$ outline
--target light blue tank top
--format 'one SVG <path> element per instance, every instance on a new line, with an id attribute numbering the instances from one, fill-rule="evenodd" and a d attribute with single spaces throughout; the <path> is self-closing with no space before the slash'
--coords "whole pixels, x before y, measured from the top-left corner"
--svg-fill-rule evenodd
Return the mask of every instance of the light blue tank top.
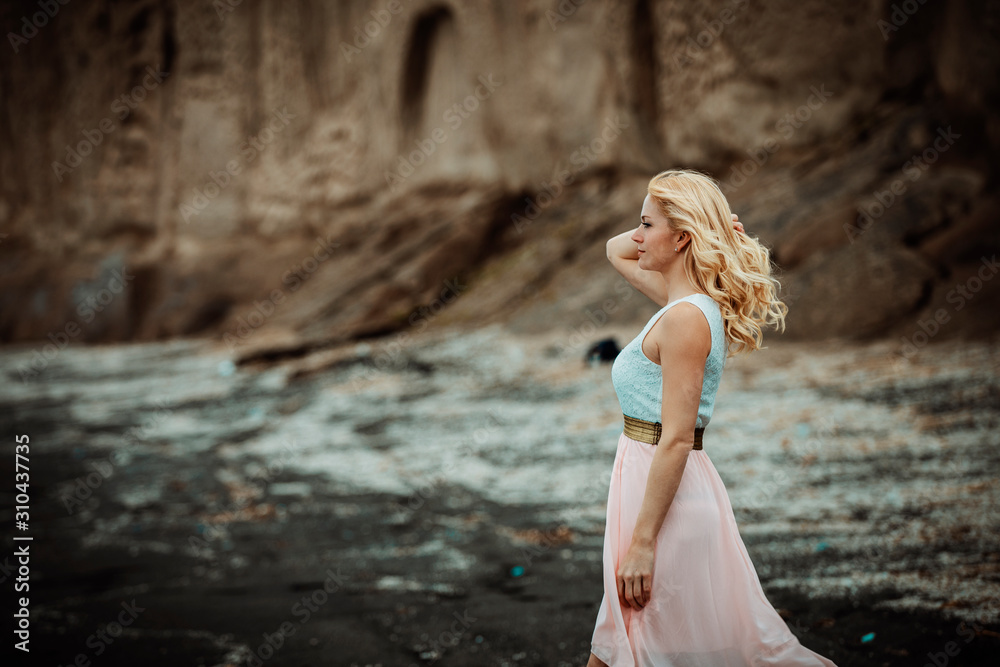
<path id="1" fill-rule="evenodd" d="M 642 352 L 642 340 L 658 319 L 675 304 L 686 301 L 699 307 L 708 320 L 712 336 L 711 350 L 705 362 L 703 385 L 695 428 L 703 428 L 707 426 L 712 416 L 716 394 L 721 379 L 727 352 L 724 325 L 719 305 L 707 294 L 696 293 L 681 298 L 667 304 L 650 319 L 637 337 L 625 346 L 617 356 L 612 367 L 612 380 L 623 414 L 652 422 L 662 422 L 662 369 Z"/>

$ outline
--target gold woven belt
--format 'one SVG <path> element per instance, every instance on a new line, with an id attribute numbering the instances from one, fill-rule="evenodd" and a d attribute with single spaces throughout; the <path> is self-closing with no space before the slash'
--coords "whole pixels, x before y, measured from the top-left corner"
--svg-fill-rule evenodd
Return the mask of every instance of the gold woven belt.
<path id="1" fill-rule="evenodd" d="M 623 415 L 624 419 L 624 434 L 628 437 L 641 442 L 657 445 L 661 436 L 662 426 L 661 422 L 652 422 L 625 415 Z M 695 428 L 693 450 L 702 450 L 702 439 L 705 428 Z"/>

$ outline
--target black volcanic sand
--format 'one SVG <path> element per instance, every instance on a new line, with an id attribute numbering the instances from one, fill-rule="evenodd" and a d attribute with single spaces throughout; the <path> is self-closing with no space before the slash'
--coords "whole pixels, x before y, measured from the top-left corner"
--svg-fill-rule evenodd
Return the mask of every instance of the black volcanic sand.
<path id="1" fill-rule="evenodd" d="M 510 414 L 496 442 L 538 449 L 534 444 L 501 439 L 519 426 L 516 400 L 526 405 L 522 414 L 545 416 L 543 400 L 589 413 L 596 401 L 610 404 L 605 369 L 570 371 L 570 383 L 546 385 L 513 365 L 528 347 L 482 339 L 495 357 L 477 353 L 460 360 L 446 345 L 466 347 L 471 339 L 445 341 L 435 362 L 433 346 L 374 376 L 373 394 L 341 391 L 342 374 L 366 362 L 307 374 L 283 385 L 264 373 L 215 367 L 224 356 L 189 344 L 67 350 L 44 371 L 43 384 L 0 387 L 0 424 L 9 445 L 0 461 L 4 508 L 14 506 L 14 435 L 30 434 L 30 656 L 18 652 L 10 665 L 287 666 L 535 665 L 578 667 L 585 664 L 602 594 L 603 521 L 553 522 L 553 504 L 499 504 L 487 489 L 440 479 L 420 495 L 352 491 L 337 474 L 345 468 L 364 485 L 399 472 L 347 466 L 372 447 L 407 451 L 451 443 L 406 439 L 414 428 L 433 429 L 436 410 L 466 408 L 471 416 L 458 429 L 481 427 L 483 406 L 499 405 Z M 779 452 L 776 435 L 731 444 L 717 459 L 729 490 L 737 498 L 773 467 L 748 478 L 741 465 L 789 466 L 795 485 L 767 487 L 760 507 L 734 502 L 747 546 L 769 598 L 804 645 L 842 665 L 994 665 L 1000 652 L 1000 628 L 993 617 L 975 636 L 962 634 L 937 593 L 950 569 L 937 550 L 947 537 L 951 558 L 968 558 L 963 589 L 944 599 L 970 610 L 996 580 L 997 548 L 991 519 L 970 523 L 981 511 L 966 501 L 989 497 L 994 482 L 995 378 L 984 384 L 981 357 L 970 357 L 968 374 L 950 361 L 931 373 L 915 363 L 903 383 L 890 384 L 879 375 L 883 352 L 846 350 L 827 357 L 862 375 L 853 377 L 816 365 L 815 347 L 806 348 L 808 367 L 776 346 L 764 370 L 734 366 L 715 431 L 724 435 L 728 422 L 748 425 L 759 411 L 765 428 L 795 428 L 801 403 L 779 391 L 795 378 L 820 389 L 809 400 L 838 415 L 843 428 L 813 450 L 819 457 L 848 455 L 872 428 L 902 431 L 910 413 L 883 412 L 884 403 L 925 401 L 941 395 L 935 375 L 951 371 L 969 379 L 953 388 L 954 406 L 931 411 L 926 427 L 975 444 L 978 470 L 955 473 L 936 467 L 953 449 L 939 450 L 916 430 L 894 449 L 857 453 L 816 469 Z M 957 497 L 917 516 L 902 516 L 870 492 L 858 511 L 839 507 L 834 495 L 864 471 L 886 475 L 903 470 L 894 488 L 925 488 L 929 498 Z M 124 432 L 148 420 L 156 401 L 169 405 L 170 418 L 138 440 L 131 456 L 69 509 L 63 499 L 113 450 Z M 590 430 L 571 434 L 572 449 L 553 439 L 537 456 L 558 477 L 561 453 L 590 460 L 594 470 L 611 469 L 615 449 L 604 433 Z M 274 464 L 250 446 L 287 431 L 304 439 L 299 466 L 281 469 L 255 494 L 249 486 L 253 464 Z M 819 577 L 841 577 L 852 570 L 927 580 L 930 593 L 862 584 L 849 597 L 817 596 Z M 963 525 L 959 531 L 859 554 L 869 544 L 840 536 L 889 534 L 894 518 L 925 530 Z M 486 458 L 507 453 L 488 440 L 481 456 L 465 457 L 459 482 L 486 462 L 496 482 L 521 471 L 528 458 Z M 796 533 L 761 522 L 778 517 L 791 498 L 820 499 L 793 516 Z M 9 538 L 3 560 L 8 614 L 16 610 L 12 590 L 15 543 Z M 893 598 L 940 605 L 914 614 L 875 608 Z M 10 383 L 20 382 L 11 370 L 30 350 L 0 356 Z M 544 498 L 552 489 L 528 487 L 530 476 L 513 484 Z M 885 392 L 859 412 L 858 394 Z M 961 406 L 976 396 L 987 402 L 966 414 Z M 457 362 L 495 364 L 486 372 Z M 464 395 L 466 375 L 478 393 Z M 955 486 L 974 475 L 975 487 Z M 492 385 L 477 383 L 488 372 Z"/>
<path id="2" fill-rule="evenodd" d="M 323 491 L 324 480 L 285 473 L 281 479 L 313 484 L 313 498 L 299 502 L 283 522 L 268 518 L 232 522 L 232 544 L 216 559 L 129 552 L 129 543 L 86 550 L 79 545 L 99 522 L 112 520 L 126 510 L 104 500 L 85 523 L 70 515 L 52 493 L 55 480 L 70 480 L 89 471 L 84 465 L 61 455 L 33 455 L 32 466 L 46 482 L 34 482 L 31 594 L 31 658 L 21 655 L 17 664 L 70 665 L 81 653 L 99 665 L 253 665 L 252 651 L 267 657 L 261 664 L 304 667 L 343 665 L 584 665 L 602 591 L 599 545 L 572 548 L 589 556 L 568 561 L 559 556 L 563 534 L 556 525 L 544 531 L 537 547 L 527 547 L 499 538 L 495 526 L 529 530 L 538 526 L 531 512 L 492 504 L 457 488 L 440 488 L 416 511 L 408 510 L 410 498 L 375 494 L 340 497 Z M 931 614 L 905 614 L 869 611 L 870 600 L 805 599 L 781 593 L 768 595 L 803 644 L 843 665 L 924 665 L 928 653 L 941 653 L 948 641 L 956 641 L 961 651 L 949 665 L 994 665 L 1000 652 L 1000 636 L 995 625 L 966 644 L 954 623 Z M 427 540 L 447 540 L 480 563 L 462 580 L 441 591 L 372 590 L 368 585 L 385 576 L 427 573 L 433 581 L 433 557 L 412 556 L 379 561 L 339 560 L 336 553 L 368 544 L 418 545 Z M 204 455 L 168 472 L 177 481 L 172 497 L 163 502 L 207 512 L 206 498 L 225 496 L 222 485 L 200 472 L 216 464 Z M 87 638 L 115 619 L 132 599 L 143 611 L 111 645 Z M 137 521 L 132 527 L 136 534 L 155 530 L 157 539 L 178 543 L 189 540 L 194 520 L 169 527 Z M 329 569 L 333 574 L 330 597 L 311 611 L 295 604 L 323 587 Z M 285 622 L 296 628 L 273 655 L 260 648 Z M 354 516 L 333 518 L 332 510 L 347 503 L 364 509 Z M 406 511 L 412 519 L 394 526 L 380 522 L 388 513 Z M 250 565 L 235 569 L 228 564 L 234 556 L 244 556 Z M 3 458 L 3 479 L 12 479 L 11 457 Z M 158 504 L 144 509 L 157 515 L 167 508 Z M 862 645 L 861 636 L 875 631 L 875 639 Z M 109 489 L 125 475 L 104 481 Z M 519 577 L 511 573 L 518 565 L 525 570 Z M 253 508 L 282 500 L 269 498 Z M 752 558 L 754 543 L 746 542 Z"/>

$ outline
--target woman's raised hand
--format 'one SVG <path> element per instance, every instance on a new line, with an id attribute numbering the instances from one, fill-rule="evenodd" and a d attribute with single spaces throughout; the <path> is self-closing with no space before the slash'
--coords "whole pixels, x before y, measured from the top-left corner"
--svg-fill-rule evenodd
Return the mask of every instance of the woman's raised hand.
<path id="1" fill-rule="evenodd" d="M 739 222 L 737 214 L 732 214 L 733 225 L 734 229 L 738 232 L 744 232 L 743 224 Z"/>

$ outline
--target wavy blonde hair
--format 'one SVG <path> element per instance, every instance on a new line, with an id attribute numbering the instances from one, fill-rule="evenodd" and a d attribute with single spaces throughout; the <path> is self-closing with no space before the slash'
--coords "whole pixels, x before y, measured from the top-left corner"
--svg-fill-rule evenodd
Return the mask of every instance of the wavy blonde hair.
<path id="1" fill-rule="evenodd" d="M 685 231 L 691 236 L 690 251 L 684 253 L 684 272 L 691 283 L 710 296 L 720 305 L 727 341 L 727 357 L 762 349 L 763 326 L 780 325 L 783 332 L 788 307 L 776 296 L 781 283 L 772 275 L 772 269 L 777 269 L 771 259 L 770 250 L 757 240 L 733 229 L 731 209 L 716 180 L 701 172 L 689 169 L 673 169 L 659 173 L 649 181 L 648 192 L 674 231 Z"/>

